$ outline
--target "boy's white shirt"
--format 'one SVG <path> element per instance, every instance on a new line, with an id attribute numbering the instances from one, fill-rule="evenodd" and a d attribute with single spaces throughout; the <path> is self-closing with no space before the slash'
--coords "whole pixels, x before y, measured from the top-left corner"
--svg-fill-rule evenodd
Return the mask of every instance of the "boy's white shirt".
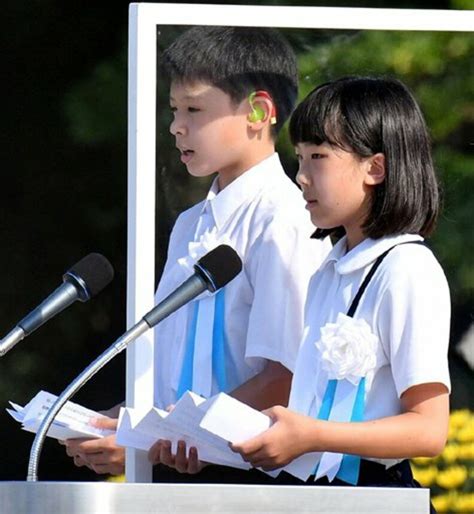
<path id="1" fill-rule="evenodd" d="M 330 251 L 330 241 L 321 242 L 309 238 L 314 229 L 300 191 L 285 174 L 276 153 L 243 174 L 218 193 L 216 178 L 206 199 L 185 211 L 178 217 L 170 237 L 167 261 L 156 294 L 156 302 L 161 301 L 191 274 L 188 255 L 196 249 L 196 243 L 201 239 L 230 244 L 243 259 L 243 270 L 225 289 L 225 310 L 226 368 L 229 390 L 234 389 L 262 370 L 267 359 L 281 363 L 292 371 L 302 334 L 304 305 L 309 279 Z M 186 343 L 187 330 L 192 304 L 188 304 L 155 327 L 155 405 L 162 408 L 175 403 Z M 220 392 L 213 379 L 210 396 Z"/>
<path id="2" fill-rule="evenodd" d="M 433 382 L 443 383 L 450 390 L 450 382 L 447 357 L 449 338 L 450 314 L 450 299 L 448 285 L 443 271 L 430 250 L 420 244 L 403 244 L 393 249 L 385 258 L 376 272 L 362 297 L 354 316 L 367 322 L 378 339 L 375 368 L 366 375 L 365 421 L 396 415 L 401 412 L 400 397 L 404 391 L 415 385 Z M 313 417 L 317 417 L 328 381 L 327 372 L 321 367 L 321 355 L 314 344 L 321 339 L 321 327 L 336 320 L 338 313 L 346 313 L 361 284 L 376 258 L 389 248 L 399 243 L 411 241 L 422 241 L 421 236 L 406 234 L 377 240 L 367 239 L 346 254 L 346 238 L 341 239 L 334 247 L 310 283 L 305 311 L 305 324 L 304 335 L 295 369 L 290 396 L 289 409 Z M 399 461 L 388 459 L 369 459 L 381 462 L 388 467 Z"/>

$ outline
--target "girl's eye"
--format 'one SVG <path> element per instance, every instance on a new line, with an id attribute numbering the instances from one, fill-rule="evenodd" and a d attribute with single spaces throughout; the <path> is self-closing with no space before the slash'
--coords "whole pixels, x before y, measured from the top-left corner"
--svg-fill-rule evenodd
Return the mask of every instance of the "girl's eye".
<path id="1" fill-rule="evenodd" d="M 295 154 L 296 159 L 299 161 L 303 160 L 302 159 L 302 156 L 299 154 Z"/>
<path id="2" fill-rule="evenodd" d="M 192 113 L 199 112 L 200 110 L 200 109 L 193 107 L 188 107 L 188 112 Z"/>
<path id="3" fill-rule="evenodd" d="M 311 157 L 312 160 L 321 159 L 325 157 L 323 154 L 319 153 L 313 153 L 312 152 Z"/>

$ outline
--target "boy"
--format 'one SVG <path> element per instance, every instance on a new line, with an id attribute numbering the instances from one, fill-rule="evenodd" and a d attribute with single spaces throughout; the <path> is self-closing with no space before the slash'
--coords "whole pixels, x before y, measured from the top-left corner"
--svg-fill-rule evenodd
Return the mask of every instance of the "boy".
<path id="1" fill-rule="evenodd" d="M 302 333 L 303 307 L 308 281 L 329 250 L 329 243 L 309 239 L 313 230 L 300 191 L 285 174 L 275 151 L 275 138 L 293 108 L 297 93 L 297 70 L 295 55 L 285 40 L 275 30 L 259 28 L 195 27 L 182 34 L 163 54 L 164 67 L 170 79 L 170 103 L 174 118 L 170 127 L 183 162 L 191 176 L 203 177 L 218 172 L 207 198 L 179 216 L 171 234 L 167 260 L 157 292 L 158 302 L 188 277 L 194 261 L 219 243 L 229 243 L 243 260 L 243 271 L 217 295 L 200 299 L 182 308 L 158 325 L 155 331 L 156 347 L 155 404 L 162 409 L 172 405 L 188 388 L 208 398 L 221 390 L 260 410 L 276 404 L 287 405 L 292 370 Z M 158 441 L 149 452 L 150 461 L 166 465 L 158 468 L 158 481 L 179 481 L 179 472 L 196 473 L 202 469 L 195 447 L 188 450 L 180 441 L 176 455 L 172 454 L 170 441 Z M 123 456 L 113 443 L 102 440 L 76 444 L 68 442 L 68 453 L 74 456 L 77 465 L 87 465 L 98 472 L 116 472 L 123 468 Z M 271 480 L 265 475 L 209 465 L 199 474 L 197 481 L 265 482 Z"/>

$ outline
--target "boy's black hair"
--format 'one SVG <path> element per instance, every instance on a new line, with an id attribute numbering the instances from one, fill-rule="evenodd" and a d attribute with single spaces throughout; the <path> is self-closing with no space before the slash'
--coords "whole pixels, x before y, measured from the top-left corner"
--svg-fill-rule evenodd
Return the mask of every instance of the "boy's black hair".
<path id="1" fill-rule="evenodd" d="M 290 121 L 289 132 L 293 144 L 304 143 L 322 144 L 326 142 L 365 158 L 380 152 L 385 155 L 385 181 L 375 186 L 370 211 L 362 228 L 366 236 L 376 239 L 386 235 L 405 233 L 417 233 L 427 237 L 433 231 L 439 211 L 440 197 L 439 186 L 432 162 L 431 146 L 425 122 L 419 106 L 407 87 L 397 80 L 389 78 L 363 77 L 345 77 L 316 87 L 298 106 Z M 341 234 L 341 226 L 333 229 L 316 231 L 315 237 L 323 237 L 330 233 Z"/>
<path id="2" fill-rule="evenodd" d="M 196 26 L 186 31 L 165 50 L 162 61 L 163 70 L 172 82 L 191 83 L 198 81 L 203 81 L 221 89 L 237 104 L 255 90 L 266 90 L 271 96 L 276 106 L 277 122 L 272 128 L 272 135 L 276 136 L 293 109 L 297 97 L 298 81 L 296 57 L 291 47 L 278 31 L 268 28 Z"/>

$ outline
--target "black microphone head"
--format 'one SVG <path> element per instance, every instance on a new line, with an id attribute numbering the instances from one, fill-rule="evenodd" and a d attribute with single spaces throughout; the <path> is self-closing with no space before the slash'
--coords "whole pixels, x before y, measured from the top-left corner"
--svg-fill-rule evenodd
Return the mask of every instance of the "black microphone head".
<path id="1" fill-rule="evenodd" d="M 85 301 L 93 297 L 103 290 L 112 280 L 114 276 L 114 269 L 106 257 L 98 253 L 91 253 L 83 258 L 71 267 L 63 276 L 64 281 L 73 283 L 79 289 L 79 300 Z"/>
<path id="2" fill-rule="evenodd" d="M 242 262 L 236 251 L 228 245 L 222 244 L 211 251 L 198 260 L 194 267 L 197 272 L 205 279 L 208 284 L 208 289 L 213 292 L 223 287 L 235 277 L 242 270 Z"/>

